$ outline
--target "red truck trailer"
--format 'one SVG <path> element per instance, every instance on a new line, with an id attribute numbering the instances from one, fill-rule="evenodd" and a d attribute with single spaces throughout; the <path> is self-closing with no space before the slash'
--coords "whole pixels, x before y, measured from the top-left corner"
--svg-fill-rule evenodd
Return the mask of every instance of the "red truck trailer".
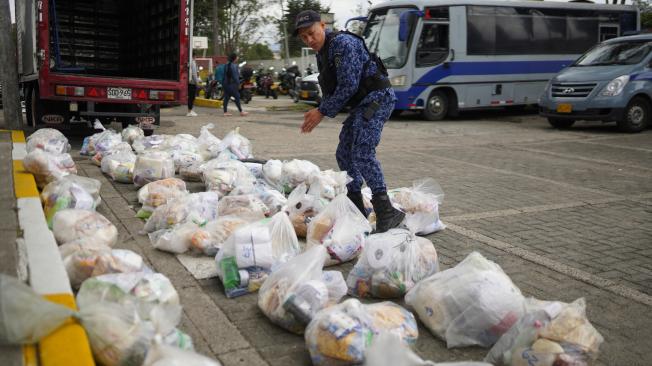
<path id="1" fill-rule="evenodd" d="M 115 120 L 124 123 L 138 123 L 145 124 L 158 123 L 160 119 L 160 107 L 164 105 L 177 105 L 187 102 L 189 39 L 191 32 L 191 0 L 15 0 L 16 12 L 19 75 L 25 98 L 28 124 L 34 128 L 49 127 L 68 129 L 79 123 L 89 125 L 96 119 L 104 123 Z"/>

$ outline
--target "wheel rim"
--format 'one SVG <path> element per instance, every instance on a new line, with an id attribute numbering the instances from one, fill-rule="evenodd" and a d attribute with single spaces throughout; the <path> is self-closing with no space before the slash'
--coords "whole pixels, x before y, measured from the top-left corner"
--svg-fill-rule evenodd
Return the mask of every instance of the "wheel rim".
<path id="1" fill-rule="evenodd" d="M 629 109 L 628 114 L 628 118 L 630 122 L 634 125 L 640 125 L 644 122 L 645 118 L 645 110 L 642 106 L 638 105 L 634 105 Z"/>
<path id="2" fill-rule="evenodd" d="M 445 107 L 441 98 L 437 96 L 434 96 L 429 99 L 428 104 L 428 108 L 431 113 L 435 115 L 439 115 L 443 113 Z"/>

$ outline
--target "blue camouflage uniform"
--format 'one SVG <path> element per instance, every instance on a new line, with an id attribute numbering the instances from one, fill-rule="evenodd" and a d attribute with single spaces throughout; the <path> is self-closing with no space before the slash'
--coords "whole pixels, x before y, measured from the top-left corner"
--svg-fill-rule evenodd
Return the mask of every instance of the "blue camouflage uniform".
<path id="1" fill-rule="evenodd" d="M 372 91 L 356 106 L 352 108 L 348 117 L 343 123 L 336 152 L 336 157 L 340 170 L 346 170 L 353 180 L 347 186 L 349 192 L 360 192 L 364 180 L 373 193 L 379 193 L 387 191 L 380 163 L 376 157 L 376 148 L 380 142 L 383 126 L 393 111 L 396 99 L 393 89 L 389 87 L 384 89 Z M 323 115 L 333 118 L 346 104 L 349 99 L 356 93 L 363 72 L 366 77 L 377 73 L 377 65 L 371 61 L 363 71 L 365 63 L 369 61 L 370 57 L 366 50 L 362 40 L 347 34 L 340 34 L 332 38 L 328 51 L 328 62 L 335 64 L 337 75 L 337 86 L 332 95 L 324 95 L 318 109 Z M 365 112 L 373 101 L 377 102 L 380 106 L 370 118 L 365 118 Z"/>

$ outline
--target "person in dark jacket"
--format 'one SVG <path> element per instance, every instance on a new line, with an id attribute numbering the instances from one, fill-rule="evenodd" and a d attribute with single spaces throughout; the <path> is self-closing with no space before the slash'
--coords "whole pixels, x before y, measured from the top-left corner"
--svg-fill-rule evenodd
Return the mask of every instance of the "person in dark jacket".
<path id="1" fill-rule="evenodd" d="M 238 66 L 236 62 L 238 58 L 236 53 L 231 53 L 228 58 L 229 61 L 226 66 L 224 72 L 224 78 L 222 83 L 224 90 L 223 106 L 224 116 L 231 116 L 232 114 L 228 112 L 228 104 L 232 96 L 241 116 L 247 116 L 248 112 L 243 111 L 241 106 L 239 90 L 240 84 L 240 75 Z"/>

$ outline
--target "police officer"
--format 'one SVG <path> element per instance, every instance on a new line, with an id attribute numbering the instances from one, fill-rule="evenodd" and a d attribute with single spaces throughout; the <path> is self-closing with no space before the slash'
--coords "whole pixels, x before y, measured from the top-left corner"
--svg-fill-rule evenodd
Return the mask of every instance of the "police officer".
<path id="1" fill-rule="evenodd" d="M 396 99 L 388 79 L 386 70 L 382 62 L 376 55 L 369 52 L 362 38 L 349 32 L 328 32 L 317 11 L 307 10 L 296 15 L 294 36 L 299 36 L 303 42 L 317 52 L 317 65 L 320 73 L 318 78 L 323 95 L 320 106 L 305 113 L 301 133 L 309 133 L 320 123 L 324 116 L 332 118 L 345 106 L 351 107 L 350 114 L 343 124 L 336 153 L 336 158 L 340 169 L 347 172 L 354 179 L 347 185 L 349 198 L 366 217 L 361 190 L 364 180 L 373 193 L 372 202 L 377 217 L 376 232 L 384 232 L 401 224 L 406 214 L 393 207 L 389 199 L 380 163 L 376 158 L 376 148 L 380 141 L 382 130 L 385 122 L 393 111 Z"/>

